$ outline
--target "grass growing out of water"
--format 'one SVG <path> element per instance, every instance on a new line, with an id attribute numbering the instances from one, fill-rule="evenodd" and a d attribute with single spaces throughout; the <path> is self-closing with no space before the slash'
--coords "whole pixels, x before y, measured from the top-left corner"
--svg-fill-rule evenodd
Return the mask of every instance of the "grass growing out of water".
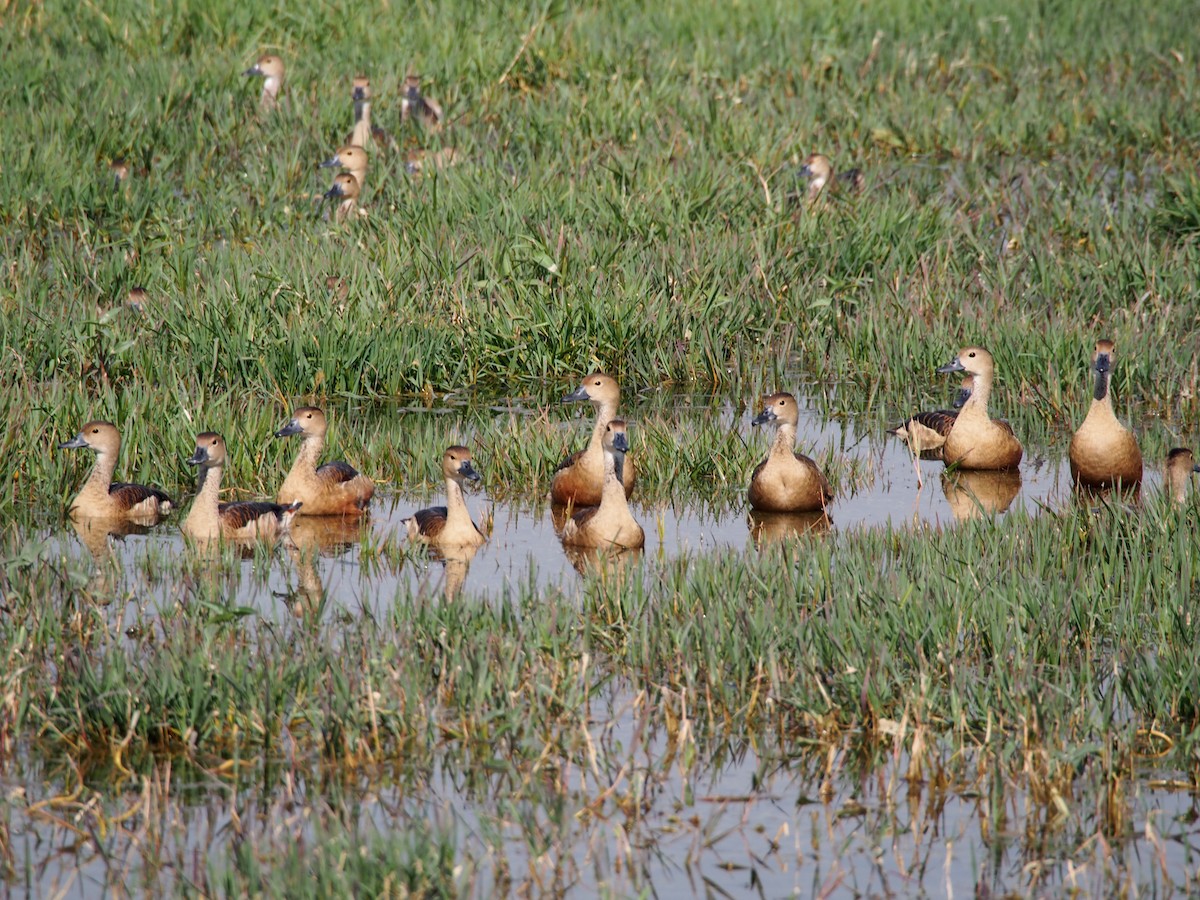
<path id="1" fill-rule="evenodd" d="M 94 606 L 87 572 L 38 543 L 80 478 L 82 462 L 51 450 L 90 417 L 117 420 L 126 436 L 121 475 L 185 491 L 193 475 L 182 463 L 198 430 L 225 432 L 232 454 L 228 482 L 249 495 L 270 494 L 294 448 L 268 437 L 301 400 L 333 408 L 336 451 L 386 484 L 426 485 L 447 442 L 470 440 L 496 498 L 535 502 L 561 456 L 584 440 L 554 402 L 596 366 L 622 378 L 646 501 L 734 510 L 764 440 L 744 441 L 735 418 L 764 392 L 806 381 L 820 411 L 866 432 L 949 394 L 933 370 L 964 343 L 983 343 L 998 356 L 997 408 L 1039 454 L 1058 455 L 1088 402 L 1087 360 L 1096 337 L 1117 340 L 1116 397 L 1136 407 L 1147 459 L 1194 438 L 1200 425 L 1197 304 L 1197 19 L 1185 5 L 1016 4 L 943 14 L 915 4 L 575 5 L 308 8 L 282 15 L 257 2 L 145 6 L 130 0 L 66 13 L 59 7 L 16 3 L 0 10 L 0 198 L 0 500 L 3 596 L 0 745 L 51 771 L 77 821 L 109 822 L 127 779 L 142 778 L 147 798 L 169 761 L 279 797 L 290 778 L 412 782 L 443 768 L 535 809 L 502 809 L 477 828 L 491 838 L 513 826 L 536 858 L 615 810 L 636 820 L 637 792 L 613 787 L 630 746 L 589 744 L 591 704 L 615 685 L 635 696 L 647 734 L 663 735 L 685 775 L 714 764 L 733 744 L 819 772 L 827 753 L 877 759 L 895 744 L 912 759 L 905 775 L 959 791 L 1021 788 L 1050 819 L 1136 778 L 1151 756 L 1195 791 L 1197 716 L 1195 507 L 1018 514 L 945 532 L 871 531 L 769 552 L 652 561 L 634 574 L 589 580 L 582 596 L 526 588 L 490 602 L 378 597 L 365 582 L 371 615 L 274 623 L 230 601 L 244 574 L 240 560 L 147 559 L 128 605 Z M 311 870 L 287 845 L 293 821 L 221 862 L 197 867 L 178 844 L 176 878 L 230 893 L 338 892 L 347 883 L 453 893 L 477 884 L 455 827 L 424 841 L 375 841 L 328 821 L 343 812 L 330 800 Z M 315 167 L 349 131 L 349 77 L 361 70 L 373 77 L 376 118 L 406 146 L 459 147 L 465 162 L 436 175 L 408 176 L 398 155 L 373 157 L 364 218 L 338 227 L 312 203 L 329 178 Z M 789 203 L 798 160 L 813 149 L 868 170 L 868 192 L 814 212 Z M 398 85 L 411 65 L 445 106 L 453 125 L 433 138 L 398 125 Z M 266 47 L 289 64 L 283 108 L 263 118 L 239 72 Z M 844 493 L 873 477 L 855 448 L 807 445 Z M 466 399 L 462 416 L 379 415 L 396 404 L 439 404 L 446 393 Z M 717 396 L 711 410 L 680 423 L 674 389 Z M 114 192 L 106 163 L 127 157 L 133 175 Z M 588 773 L 574 794 L 553 777 L 575 767 Z M 132 285 L 150 292 L 143 313 L 122 306 Z M 1100 828 L 1129 835 L 1117 801 Z M 405 554 L 374 547 L 381 564 L 406 565 Z M 344 300 L 325 287 L 331 273 L 349 284 Z M 346 861 L 369 844 L 370 873 Z M 255 578 L 275 578 L 261 553 Z"/>

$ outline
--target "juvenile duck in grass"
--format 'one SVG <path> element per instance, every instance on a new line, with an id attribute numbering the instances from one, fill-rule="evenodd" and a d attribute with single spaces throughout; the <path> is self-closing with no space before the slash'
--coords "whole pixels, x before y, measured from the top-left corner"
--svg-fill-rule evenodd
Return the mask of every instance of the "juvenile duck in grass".
<path id="1" fill-rule="evenodd" d="M 374 482 L 343 461 L 333 461 L 317 465 L 324 448 L 328 425 L 325 414 L 318 408 L 305 406 L 297 409 L 290 420 L 274 433 L 277 438 L 284 438 L 294 435 L 302 435 L 300 450 L 278 494 L 278 503 L 286 505 L 298 500 L 302 502 L 302 516 L 339 516 L 358 517 L 365 511 L 375 491 Z"/>
<path id="2" fill-rule="evenodd" d="M 149 312 L 148 303 L 148 293 L 144 287 L 140 286 L 136 286 L 127 291 L 126 302 L 126 306 L 133 311 L 139 314 L 145 315 Z"/>
<path id="3" fill-rule="evenodd" d="M 341 223 L 354 216 L 358 209 L 358 199 L 360 195 L 360 187 L 356 178 L 350 172 L 343 172 L 338 174 L 329 190 L 323 195 L 323 199 L 339 201 L 335 213 L 335 221 Z"/>
<path id="4" fill-rule="evenodd" d="M 988 407 L 994 376 L 994 359 L 988 351 L 980 347 L 966 347 L 949 363 L 937 369 L 939 373 L 964 373 L 973 376 L 973 391 L 959 411 L 942 447 L 942 458 L 948 465 L 954 464 L 965 470 L 1005 470 L 1018 468 L 1023 455 L 1023 449 L 1008 423 L 995 420 L 990 417 Z"/>
<path id="5" fill-rule="evenodd" d="M 625 422 L 617 418 L 607 423 L 602 438 L 604 475 L 600 505 L 577 511 L 564 525 L 561 537 L 564 545 L 577 547 L 600 548 L 618 547 L 638 550 L 645 545 L 644 531 L 629 511 L 623 477 L 629 447 Z"/>
<path id="6" fill-rule="evenodd" d="M 595 506 L 600 503 L 605 477 L 605 460 L 603 442 L 608 424 L 616 418 L 620 399 L 620 389 L 615 379 L 601 372 L 593 372 L 584 378 L 579 388 L 562 398 L 562 403 L 589 401 L 598 409 L 591 439 L 585 449 L 571 454 L 557 468 L 551 480 L 551 500 L 560 505 L 572 504 L 576 507 Z M 627 497 L 631 495 L 637 474 L 632 463 L 628 459 L 622 470 L 622 479 Z"/>
<path id="7" fill-rule="evenodd" d="M 1140 484 L 1143 472 L 1143 461 L 1135 436 L 1119 422 L 1114 413 L 1110 385 L 1114 354 L 1114 343 L 1108 339 L 1096 342 L 1091 368 L 1095 374 L 1093 398 L 1085 419 L 1073 436 L 1069 448 L 1069 460 L 1072 477 L 1076 485 L 1086 488 L 1101 489 L 1117 485 L 1132 487 Z"/>
<path id="8" fill-rule="evenodd" d="M 284 75 L 284 65 L 282 60 L 279 56 L 272 54 L 263 54 L 255 64 L 243 72 L 243 76 L 255 76 L 263 78 L 263 85 L 259 104 L 261 112 L 270 112 L 278 106 L 278 96 L 280 92 Z"/>
<path id="9" fill-rule="evenodd" d="M 813 459 L 794 451 L 799 417 L 797 402 L 791 393 L 780 392 L 766 397 L 761 411 L 751 423 L 755 426 L 774 422 L 778 425 L 778 431 L 766 458 L 755 468 L 750 481 L 748 496 L 752 509 L 769 512 L 813 512 L 825 510 L 833 498 L 832 487 Z"/>
<path id="10" fill-rule="evenodd" d="M 339 148 L 332 157 L 320 163 L 320 168 L 340 167 L 354 176 L 359 193 L 365 189 L 365 181 L 369 160 L 369 155 L 362 145 L 348 144 Z"/>
<path id="11" fill-rule="evenodd" d="M 425 542 L 435 548 L 479 547 L 486 542 L 486 537 L 473 522 L 465 502 L 463 486 L 466 480 L 479 481 L 482 476 L 473 468 L 471 450 L 459 444 L 447 449 L 442 458 L 442 470 L 446 481 L 447 505 L 423 509 L 403 521 L 410 540 Z"/>
<path id="12" fill-rule="evenodd" d="M 96 420 L 87 422 L 75 437 L 58 445 L 60 449 L 89 449 L 96 453 L 96 461 L 89 477 L 70 505 L 69 512 L 73 517 L 80 517 L 144 522 L 164 515 L 173 508 L 172 500 L 165 492 L 157 488 L 131 483 L 113 483 L 112 477 L 116 467 L 121 445 L 120 433 L 114 424 L 105 421 Z"/>
<path id="13" fill-rule="evenodd" d="M 405 170 L 409 175 L 417 175 L 427 171 L 440 171 L 454 166 L 463 161 L 464 155 L 454 147 L 445 147 L 432 153 L 427 153 L 424 149 L 414 148 L 406 153 Z"/>
<path id="14" fill-rule="evenodd" d="M 1178 447 L 1170 450 L 1166 460 L 1166 489 L 1170 498 L 1175 502 L 1181 504 L 1186 502 L 1189 483 L 1193 474 L 1200 471 L 1200 465 L 1197 465 L 1192 451 L 1187 448 Z"/>
<path id="15" fill-rule="evenodd" d="M 353 78 L 352 95 L 354 107 L 354 126 L 346 144 L 387 151 L 395 148 L 396 142 L 385 130 L 371 124 L 371 102 L 372 94 L 369 80 L 366 76 L 360 75 Z"/>
<path id="16" fill-rule="evenodd" d="M 220 485 L 227 456 L 225 443 L 219 434 L 206 432 L 198 435 L 194 454 L 186 460 L 187 464 L 198 466 L 197 494 L 182 527 L 185 534 L 194 539 L 204 541 L 219 539 L 249 540 L 260 539 L 272 540 L 286 534 L 294 517 L 302 504 L 298 501 L 285 505 L 262 501 L 219 503 Z"/>
<path id="17" fill-rule="evenodd" d="M 420 76 L 410 73 L 406 78 L 404 84 L 401 105 L 401 122 L 414 119 L 426 129 L 432 131 L 440 130 L 443 118 L 443 111 L 439 104 L 430 98 L 423 95 L 420 89 Z"/>
<path id="18" fill-rule="evenodd" d="M 828 186 L 830 192 L 839 190 L 854 194 L 860 194 L 865 186 L 865 177 L 861 169 L 853 168 L 840 173 L 835 173 L 832 163 L 828 157 L 822 154 L 814 153 L 807 156 L 799 172 L 801 177 L 809 179 L 806 198 L 809 203 L 814 203 Z"/>
<path id="19" fill-rule="evenodd" d="M 953 402 L 953 408 L 918 413 L 886 432 L 898 437 L 908 446 L 914 457 L 918 486 L 923 484 L 919 463 L 920 459 L 942 459 L 941 450 L 959 412 L 972 392 L 973 377 L 968 375 L 963 380 Z"/>

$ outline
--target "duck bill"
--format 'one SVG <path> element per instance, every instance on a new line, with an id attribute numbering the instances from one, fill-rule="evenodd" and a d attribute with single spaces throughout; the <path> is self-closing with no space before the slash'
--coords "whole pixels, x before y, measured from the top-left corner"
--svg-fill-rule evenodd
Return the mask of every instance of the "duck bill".
<path id="1" fill-rule="evenodd" d="M 295 435 L 301 433 L 302 429 L 297 420 L 293 419 L 275 432 L 275 437 L 279 438 L 283 438 Z"/>
<path id="2" fill-rule="evenodd" d="M 341 197 L 345 194 L 340 185 L 336 184 L 328 190 L 323 196 L 326 199 L 332 199 Z"/>
<path id="3" fill-rule="evenodd" d="M 613 436 L 613 445 L 614 449 L 622 454 L 629 452 L 629 444 L 627 435 L 623 433 L 618 433 Z"/>
<path id="4" fill-rule="evenodd" d="M 318 166 L 322 168 L 337 167 L 341 165 L 339 156 L 336 155 L 322 162 Z"/>
<path id="5" fill-rule="evenodd" d="M 580 386 L 579 388 L 561 398 L 562 403 L 578 402 L 590 399 L 587 391 L 584 386 Z"/>
<path id="6" fill-rule="evenodd" d="M 459 473 L 464 477 L 472 481 L 481 481 L 481 474 L 475 469 L 470 461 L 463 461 L 459 467 Z"/>
<path id="7" fill-rule="evenodd" d="M 82 449 L 88 447 L 87 441 L 81 432 L 68 441 L 62 442 L 57 445 L 59 449 Z"/>
<path id="8" fill-rule="evenodd" d="M 769 423 L 775 420 L 777 416 L 773 410 L 768 408 L 761 411 L 752 421 L 752 426 L 757 426 Z"/>
<path id="9" fill-rule="evenodd" d="M 1111 357 L 1105 353 L 1099 353 L 1096 358 L 1093 368 L 1096 374 L 1094 389 L 1094 398 L 1098 401 L 1104 400 L 1108 393 L 1108 387 L 1111 370 Z"/>
<path id="10" fill-rule="evenodd" d="M 965 371 L 965 367 L 959 358 L 955 357 L 951 362 L 937 368 L 935 372 L 942 374 L 946 374 Z"/>
<path id="11" fill-rule="evenodd" d="M 257 64 L 245 70 L 242 74 L 243 77 L 254 76 L 260 76 L 263 74 L 261 68 Z"/>
<path id="12" fill-rule="evenodd" d="M 197 447 L 193 455 L 185 460 L 185 464 L 196 466 L 202 465 L 208 459 L 207 451 L 201 447 Z"/>

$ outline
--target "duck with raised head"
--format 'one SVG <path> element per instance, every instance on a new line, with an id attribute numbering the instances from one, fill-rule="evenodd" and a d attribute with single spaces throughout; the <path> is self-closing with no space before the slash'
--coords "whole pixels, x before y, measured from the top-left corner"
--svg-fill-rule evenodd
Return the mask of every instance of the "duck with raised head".
<path id="1" fill-rule="evenodd" d="M 1143 459 L 1135 437 L 1115 416 L 1110 386 L 1115 347 L 1111 340 L 1101 340 L 1096 343 L 1091 366 L 1094 376 L 1093 398 L 1084 421 L 1073 435 L 1069 449 L 1069 460 L 1073 481 L 1080 487 L 1099 489 L 1120 485 L 1130 487 L 1140 484 L 1143 472 Z"/>
<path id="2" fill-rule="evenodd" d="M 962 348 L 953 360 L 937 369 L 939 373 L 965 373 L 973 377 L 973 389 L 957 416 L 942 446 L 942 458 L 948 465 L 954 464 L 965 470 L 1004 470 L 1018 468 L 1023 455 L 1023 449 L 1008 423 L 992 419 L 989 414 L 988 407 L 994 379 L 994 359 L 987 350 L 976 346 Z"/>
<path id="3" fill-rule="evenodd" d="M 354 113 L 354 126 L 346 144 L 387 151 L 396 147 L 395 139 L 383 129 L 371 124 L 371 105 L 372 93 L 369 78 L 364 75 L 358 75 L 353 79 L 352 94 Z"/>
<path id="4" fill-rule="evenodd" d="M 195 540 L 206 541 L 220 538 L 237 540 L 274 539 L 287 533 L 293 518 L 302 505 L 299 501 L 286 505 L 263 501 L 219 502 L 220 487 L 227 456 L 226 445 L 220 434 L 206 432 L 197 436 L 194 454 L 186 460 L 187 464 L 198 467 L 197 494 L 182 526 L 184 533 Z"/>
<path id="5" fill-rule="evenodd" d="M 596 419 L 591 438 L 586 448 L 569 455 L 557 468 L 551 480 L 551 498 L 553 503 L 560 505 L 572 504 L 576 507 L 595 506 L 600 504 L 605 475 L 605 464 L 603 441 L 607 426 L 617 415 L 621 391 L 615 379 L 601 372 L 593 372 L 585 377 L 577 389 L 561 399 L 563 403 L 587 401 L 597 407 Z M 635 467 L 630 460 L 626 460 L 621 475 L 627 497 L 631 495 L 636 479 Z"/>
<path id="6" fill-rule="evenodd" d="M 162 489 L 131 483 L 114 483 L 112 479 L 120 452 L 121 438 L 118 429 L 111 422 L 97 420 L 86 422 L 75 437 L 58 445 L 59 449 L 90 449 L 97 455 L 91 474 L 72 501 L 68 510 L 72 516 L 107 519 L 144 521 L 160 517 L 172 509 L 174 503 Z"/>
<path id="7" fill-rule="evenodd" d="M 332 185 L 322 198 L 326 200 L 332 200 L 338 203 L 335 213 L 335 222 L 341 223 L 354 216 L 358 208 L 358 199 L 360 195 L 360 187 L 356 178 L 350 172 L 341 172 L 335 178 Z"/>
<path id="8" fill-rule="evenodd" d="M 808 180 L 806 199 L 810 203 L 815 202 L 828 187 L 830 191 L 840 190 L 855 194 L 861 193 L 865 186 L 865 177 L 861 169 L 853 168 L 840 173 L 835 173 L 831 160 L 823 154 L 814 153 L 806 157 L 799 172 L 800 176 Z"/>
<path id="9" fill-rule="evenodd" d="M 1187 448 L 1178 447 L 1170 450 L 1167 456 L 1166 465 L 1165 489 L 1172 501 L 1181 504 L 1186 502 L 1188 487 L 1193 473 L 1200 472 L 1200 465 L 1197 465 L 1192 451 Z"/>
<path id="10" fill-rule="evenodd" d="M 633 517 L 628 507 L 624 477 L 624 468 L 628 463 L 627 455 L 629 448 L 626 423 L 619 419 L 613 419 L 606 424 L 602 437 L 604 475 L 600 505 L 579 510 L 564 525 L 561 536 L 564 545 L 577 547 L 641 549 L 645 544 L 644 530 Z"/>
<path id="11" fill-rule="evenodd" d="M 348 144 L 338 148 L 334 155 L 318 164 L 322 168 L 337 167 L 343 169 L 354 177 L 357 185 L 357 190 L 360 194 L 365 188 L 365 181 L 369 160 L 369 155 L 363 146 L 355 144 Z"/>
<path id="12" fill-rule="evenodd" d="M 374 482 L 343 461 L 331 461 L 318 466 L 328 430 L 327 418 L 320 408 L 305 406 L 295 410 L 291 419 L 275 432 L 277 439 L 297 435 L 302 437 L 300 450 L 278 494 L 278 503 L 286 505 L 298 500 L 302 502 L 301 514 L 305 516 L 359 516 L 366 510 L 375 490 Z"/>
<path id="13" fill-rule="evenodd" d="M 428 130 L 435 131 L 439 130 L 443 119 L 443 112 L 441 106 L 430 98 L 423 95 L 420 89 L 420 77 L 415 74 L 408 74 L 405 79 L 401 103 L 401 121 L 415 120 Z"/>
<path id="14" fill-rule="evenodd" d="M 437 549 L 467 547 L 478 547 L 486 542 L 486 537 L 474 523 L 465 502 L 464 484 L 467 480 L 479 482 L 482 478 L 474 467 L 470 449 L 460 445 L 448 447 L 443 456 L 442 469 L 446 484 L 447 505 L 423 509 L 403 521 L 410 540 L 424 542 Z"/>
<path id="15" fill-rule="evenodd" d="M 765 397 L 761 411 L 752 421 L 753 427 L 774 422 L 779 428 L 768 454 L 753 471 L 748 492 L 749 501 L 752 509 L 769 512 L 812 512 L 826 510 L 833 497 L 832 487 L 814 460 L 795 451 L 799 416 L 798 404 L 794 396 L 786 392 L 779 392 Z"/>
<path id="16" fill-rule="evenodd" d="M 260 111 L 269 112 L 275 109 L 278 103 L 278 96 L 280 92 L 284 75 L 284 63 L 279 56 L 272 54 L 263 54 L 255 64 L 243 72 L 243 76 L 255 76 L 263 78 L 263 85 L 260 97 Z"/>

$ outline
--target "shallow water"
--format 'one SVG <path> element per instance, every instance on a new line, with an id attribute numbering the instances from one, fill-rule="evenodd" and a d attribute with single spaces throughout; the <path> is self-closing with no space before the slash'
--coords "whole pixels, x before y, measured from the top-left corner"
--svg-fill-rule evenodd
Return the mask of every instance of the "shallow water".
<path id="1" fill-rule="evenodd" d="M 906 781 L 907 759 L 900 752 L 864 773 L 849 773 L 845 753 L 769 766 L 744 747 L 683 770 L 666 738 L 639 729 L 644 699 L 629 698 L 617 688 L 599 703 L 588 729 L 605 757 L 604 770 L 568 769 L 560 774 L 568 804 L 553 824 L 545 807 L 506 806 L 507 781 L 490 775 L 466 792 L 463 771 L 434 771 L 417 791 L 363 784 L 359 816 L 383 833 L 432 821 L 454 832 L 461 852 L 476 860 L 485 874 L 480 884 L 536 891 L 578 888 L 628 893 L 744 895 L 883 894 L 969 896 L 977 891 L 1037 893 L 1077 888 L 1092 896 L 1128 882 L 1195 890 L 1200 846 L 1195 797 L 1138 783 L 1128 790 L 1129 832 L 1106 840 L 1086 802 L 1053 824 L 1011 784 L 1002 793 L 1003 815 L 968 785 L 933 795 L 923 783 Z M 574 561 L 557 541 L 551 508 L 539 497 L 496 503 L 483 491 L 467 496 L 475 522 L 490 523 L 491 539 L 472 558 L 443 560 L 406 546 L 402 519 L 441 496 L 380 490 L 368 521 L 358 524 L 299 519 L 292 545 L 251 552 L 226 575 L 231 603 L 277 624 L 321 610 L 323 622 L 367 612 L 377 615 L 417 594 L 503 597 L 528 585 L 572 595 L 582 583 Z M 802 420 L 803 450 L 830 448 L 859 462 L 858 486 L 841 491 L 829 517 L 752 517 L 741 507 L 714 513 L 681 504 L 631 504 L 648 537 L 643 558 L 663 559 L 718 550 L 747 553 L 774 539 L 837 540 L 840 533 L 879 527 L 953 527 L 965 518 L 1020 508 L 1036 513 L 1074 503 L 1065 461 L 1032 447 L 1020 474 L 966 473 L 943 479 L 941 463 L 921 462 L 926 484 L 918 489 L 911 458 L 898 439 L 857 434 L 852 424 L 826 421 L 810 407 Z M 163 576 L 165 562 L 188 553 L 175 521 L 117 539 L 81 526 L 40 534 L 53 553 L 92 562 L 94 596 L 111 600 L 107 616 L 122 633 L 181 599 L 181 588 Z M 24 792 L 24 802 L 10 807 L 14 858 L 33 862 L 26 875 L 31 894 L 87 897 L 114 880 L 111 846 L 108 861 L 49 820 L 24 813 L 26 803 L 68 788 L 11 770 L 5 777 L 6 792 Z M 173 812 L 196 844 L 174 850 L 182 860 L 206 848 L 209 834 L 218 853 L 228 850 L 230 819 L 220 782 L 192 791 Z M 278 790 L 260 796 L 250 787 L 238 802 L 253 802 L 266 844 L 311 826 L 293 812 L 317 801 L 319 789 L 293 784 L 288 807 Z M 749 428 L 751 414 L 704 400 L 682 414 L 710 417 L 766 452 L 767 438 Z M 558 829 L 554 850 L 529 846 L 528 817 Z M 1148 470 L 1145 491 L 1158 492 L 1157 475 Z M 500 834 L 499 843 L 480 844 L 480 833 Z M 109 798 L 114 807 L 133 802 L 128 796 Z"/>

